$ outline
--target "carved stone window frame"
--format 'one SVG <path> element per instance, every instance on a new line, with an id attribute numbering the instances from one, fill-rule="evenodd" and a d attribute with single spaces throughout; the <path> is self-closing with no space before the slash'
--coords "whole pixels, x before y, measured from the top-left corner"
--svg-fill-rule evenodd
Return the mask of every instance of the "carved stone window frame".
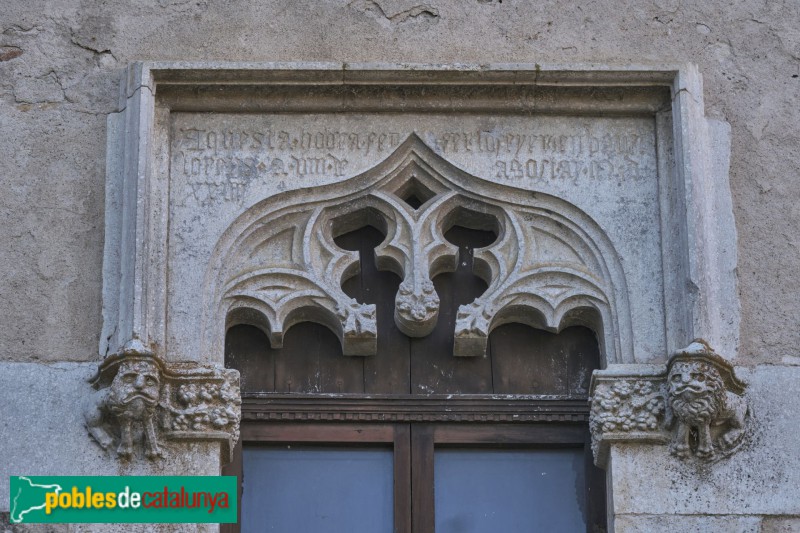
<path id="1" fill-rule="evenodd" d="M 623 115 L 647 110 L 655 115 L 666 347 L 663 361 L 696 338 L 703 338 L 727 359 L 735 358 L 738 345 L 739 307 L 736 285 L 736 235 L 727 177 L 729 144 L 727 123 L 705 118 L 701 77 L 695 65 L 645 66 L 502 64 L 478 65 L 412 65 L 329 63 L 229 63 L 141 62 L 130 65 L 120 92 L 120 111 L 109 116 L 108 128 L 103 305 L 104 320 L 99 349 L 101 357 L 124 352 L 125 343 L 136 338 L 168 364 L 196 356 L 165 353 L 168 303 L 169 165 L 169 115 L 171 111 L 284 111 L 312 113 L 320 110 L 345 112 L 401 110 L 392 100 L 321 97 L 313 91 L 333 87 L 366 87 L 397 91 L 406 86 L 423 87 L 424 99 L 403 102 L 403 110 L 457 111 L 447 96 L 467 87 L 510 92 L 525 98 L 484 100 L 477 98 L 459 101 L 457 110 L 566 114 L 573 110 L 600 114 Z M 631 348 L 625 348 L 624 316 L 612 338 L 603 339 L 606 367 L 625 364 L 625 376 L 653 375 L 653 366 L 637 364 Z M 636 93 L 654 87 L 668 88 L 672 98 L 666 107 L 654 109 Z M 212 353 L 196 354 L 197 362 L 223 364 L 220 329 L 217 341 L 204 344 Z M 267 88 L 276 93 L 276 102 L 249 100 L 247 96 Z M 291 100 L 287 107 L 280 95 L 300 89 L 308 96 Z M 547 98 L 547 92 L 564 91 L 571 96 L 558 101 Z M 596 94 L 610 95 L 617 91 L 631 98 L 596 98 Z M 212 317 L 222 324 L 226 317 Z"/>
<path id="2" fill-rule="evenodd" d="M 474 250 L 475 271 L 489 284 L 486 292 L 467 305 L 460 305 L 455 325 L 453 355 L 464 357 L 485 355 L 490 331 L 503 323 L 516 322 L 556 332 L 571 325 L 585 325 L 594 330 L 609 361 L 633 361 L 633 353 L 628 290 L 622 266 L 610 240 L 597 223 L 573 205 L 543 192 L 520 197 L 518 189 L 474 178 L 438 155 L 413 133 L 388 157 L 371 169 L 344 182 L 316 187 L 309 193 L 293 191 L 272 196 L 243 211 L 219 239 L 206 274 L 207 305 L 203 309 L 203 348 L 214 353 L 222 351 L 222 332 L 241 322 L 259 325 L 268 335 L 273 348 L 281 348 L 284 333 L 295 323 L 311 318 L 329 327 L 339 337 L 344 355 L 376 355 L 378 333 L 374 305 L 362 304 L 344 294 L 340 284 L 359 268 L 358 254 L 340 249 L 334 242 L 335 234 L 370 223 L 385 229 L 387 238 L 374 250 L 379 269 L 393 271 L 403 279 L 395 299 L 394 318 L 399 330 L 409 337 L 427 337 L 438 323 L 439 299 L 432 281 L 438 274 L 455 270 L 459 250 L 443 236 L 451 224 L 489 228 L 499 237 L 491 245 Z M 537 255 L 543 248 L 537 240 L 550 238 L 565 243 L 577 258 L 543 261 Z M 411 187 L 426 201 L 414 209 L 403 200 Z"/>
<path id="3" fill-rule="evenodd" d="M 623 106 L 636 106 L 635 99 L 620 104 L 591 100 L 591 89 L 614 88 L 635 93 L 637 88 L 659 86 L 671 88 L 672 106 L 656 113 L 659 162 L 659 178 L 667 344 L 669 354 L 696 338 L 702 337 L 728 358 L 735 357 L 738 340 L 739 308 L 735 285 L 736 237 L 727 180 L 728 152 L 727 124 L 704 117 L 702 79 L 695 65 L 668 67 L 548 66 L 524 64 L 502 65 L 418 65 L 307 63 L 252 64 L 222 63 L 145 62 L 130 65 L 120 96 L 120 112 L 108 116 L 107 195 L 103 301 L 104 323 L 99 347 L 101 355 L 117 353 L 130 338 L 138 338 L 168 360 L 170 354 L 160 354 L 166 330 L 168 202 L 168 131 L 162 118 L 173 109 L 204 111 L 232 109 L 226 94 L 245 96 L 250 89 L 268 87 L 283 88 L 346 85 L 388 87 L 414 85 L 457 90 L 461 86 L 529 88 L 530 111 L 565 112 L 569 109 L 547 109 L 547 99 L 536 100 L 536 91 L 547 88 L 583 91 L 584 98 L 576 97 L 575 107 L 593 106 L 601 113 L 625 113 Z M 321 106 L 339 106 L 343 112 L 353 109 L 353 102 L 304 100 L 293 105 L 310 112 Z M 199 99 L 193 89 L 215 90 L 216 98 Z M 610 356 L 607 363 L 633 363 L 632 357 Z M 177 96 L 161 99 L 161 93 L 178 88 Z M 363 106 L 382 106 L 386 102 L 365 102 Z"/>

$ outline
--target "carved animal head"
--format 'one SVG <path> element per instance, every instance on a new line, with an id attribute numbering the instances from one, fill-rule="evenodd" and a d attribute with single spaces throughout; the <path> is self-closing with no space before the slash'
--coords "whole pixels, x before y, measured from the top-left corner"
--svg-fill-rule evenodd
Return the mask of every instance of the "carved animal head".
<path id="1" fill-rule="evenodd" d="M 154 362 L 138 360 L 139 361 L 125 361 L 119 364 L 118 371 L 111 384 L 111 402 L 116 409 L 125 408 L 134 403 L 140 404 L 147 409 L 152 409 L 158 403 L 160 395 L 160 370 Z"/>
<path id="2" fill-rule="evenodd" d="M 722 379 L 718 371 L 713 365 L 703 362 L 676 362 L 672 367 L 668 377 L 670 390 L 670 394 L 688 399 L 705 395 L 716 392 L 724 387 Z"/>
<path id="3" fill-rule="evenodd" d="M 675 412 L 679 418 L 692 422 L 707 422 L 714 418 L 724 405 L 726 390 L 723 380 L 718 370 L 714 365 L 700 361 L 679 361 L 672 365 L 668 377 L 670 401 Z"/>

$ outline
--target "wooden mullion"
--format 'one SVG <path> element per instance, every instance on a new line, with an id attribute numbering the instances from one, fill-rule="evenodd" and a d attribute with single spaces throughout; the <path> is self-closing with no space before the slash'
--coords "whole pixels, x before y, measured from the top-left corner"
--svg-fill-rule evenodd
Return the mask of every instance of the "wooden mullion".
<path id="1" fill-rule="evenodd" d="M 591 436 L 587 429 L 585 433 L 584 456 L 586 477 L 585 482 L 586 519 L 587 531 L 592 533 L 599 532 L 605 532 L 607 528 L 606 476 L 604 471 L 595 465 L 593 454 L 591 448 Z"/>
<path id="2" fill-rule="evenodd" d="M 395 425 L 394 446 L 394 527 L 395 533 L 412 533 L 412 503 L 411 499 L 412 485 L 411 435 L 410 425 L 406 424 Z"/>
<path id="3" fill-rule="evenodd" d="M 434 430 L 432 426 L 420 424 L 411 427 L 411 453 L 412 477 L 411 490 L 412 512 L 412 533 L 430 533 L 434 531 L 435 524 L 434 477 Z"/>
<path id="4" fill-rule="evenodd" d="M 237 476 L 237 522 L 234 524 L 221 524 L 220 529 L 220 533 L 240 533 L 241 529 L 241 514 L 243 490 L 243 459 L 242 440 L 239 439 L 232 451 L 232 458 L 231 462 L 221 468 L 221 474 L 225 476 Z"/>

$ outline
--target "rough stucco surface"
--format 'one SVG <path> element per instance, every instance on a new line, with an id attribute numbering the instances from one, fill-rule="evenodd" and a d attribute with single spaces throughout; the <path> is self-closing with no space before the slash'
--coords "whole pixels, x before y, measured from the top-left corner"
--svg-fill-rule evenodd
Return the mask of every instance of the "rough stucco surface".
<path id="1" fill-rule="evenodd" d="M 660 64 L 689 61 L 698 63 L 705 80 L 706 114 L 728 120 L 732 126 L 731 184 L 739 238 L 739 276 L 743 320 L 739 364 L 766 362 L 800 364 L 800 316 L 795 309 L 800 293 L 800 190 L 796 186 L 800 140 L 796 125 L 800 116 L 800 4 L 793 2 L 706 2 L 700 7 L 678 0 L 639 2 L 619 10 L 600 2 L 580 6 L 551 1 L 531 3 L 518 0 L 432 0 L 424 4 L 402 0 L 329 0 L 310 3 L 258 2 L 215 3 L 202 1 L 162 0 L 155 2 L 5 2 L 0 17 L 0 171 L 4 186 L 0 201 L 0 224 L 5 229 L 0 254 L 0 289 L 4 327 L 0 329 L 0 358 L 7 360 L 95 360 L 101 323 L 101 282 L 106 114 L 115 110 L 121 69 L 133 60 L 317 61 L 322 60 L 445 63 L 462 62 Z"/>
<path id="2" fill-rule="evenodd" d="M 732 531 L 739 533 L 760 533 L 761 529 L 761 520 L 757 517 L 724 516 L 720 517 L 698 516 L 653 516 L 644 515 L 640 516 L 627 516 L 617 517 L 615 521 L 615 528 L 626 533 L 646 533 L 671 530 L 686 533 L 728 533 Z"/>

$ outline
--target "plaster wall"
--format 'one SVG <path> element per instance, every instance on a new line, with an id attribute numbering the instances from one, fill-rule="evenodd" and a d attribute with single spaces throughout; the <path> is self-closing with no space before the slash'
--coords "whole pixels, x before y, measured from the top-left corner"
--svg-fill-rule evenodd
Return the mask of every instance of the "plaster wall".
<path id="1" fill-rule="evenodd" d="M 121 69 L 133 60 L 317 61 L 322 60 L 445 63 L 474 62 L 600 63 L 621 64 L 697 62 L 704 77 L 707 115 L 725 119 L 732 125 L 731 185 L 739 239 L 739 287 L 742 307 L 740 364 L 769 363 L 800 364 L 800 319 L 794 311 L 800 292 L 800 192 L 795 186 L 798 162 L 797 100 L 800 84 L 800 34 L 797 30 L 800 6 L 793 2 L 703 2 L 702 7 L 678 1 L 642 2 L 618 10 L 603 3 L 567 6 L 557 2 L 433 1 L 423 5 L 405 1 L 340 0 L 306 3 L 260 2 L 215 3 L 166 1 L 153 2 L 6 2 L 0 16 L 0 118 L 2 126 L 0 171 L 5 187 L 0 201 L 4 243 L 0 256 L 0 292 L 5 326 L 0 332 L 0 353 L 6 361 L 96 360 L 101 321 L 101 282 L 106 114 L 116 110 Z"/>

